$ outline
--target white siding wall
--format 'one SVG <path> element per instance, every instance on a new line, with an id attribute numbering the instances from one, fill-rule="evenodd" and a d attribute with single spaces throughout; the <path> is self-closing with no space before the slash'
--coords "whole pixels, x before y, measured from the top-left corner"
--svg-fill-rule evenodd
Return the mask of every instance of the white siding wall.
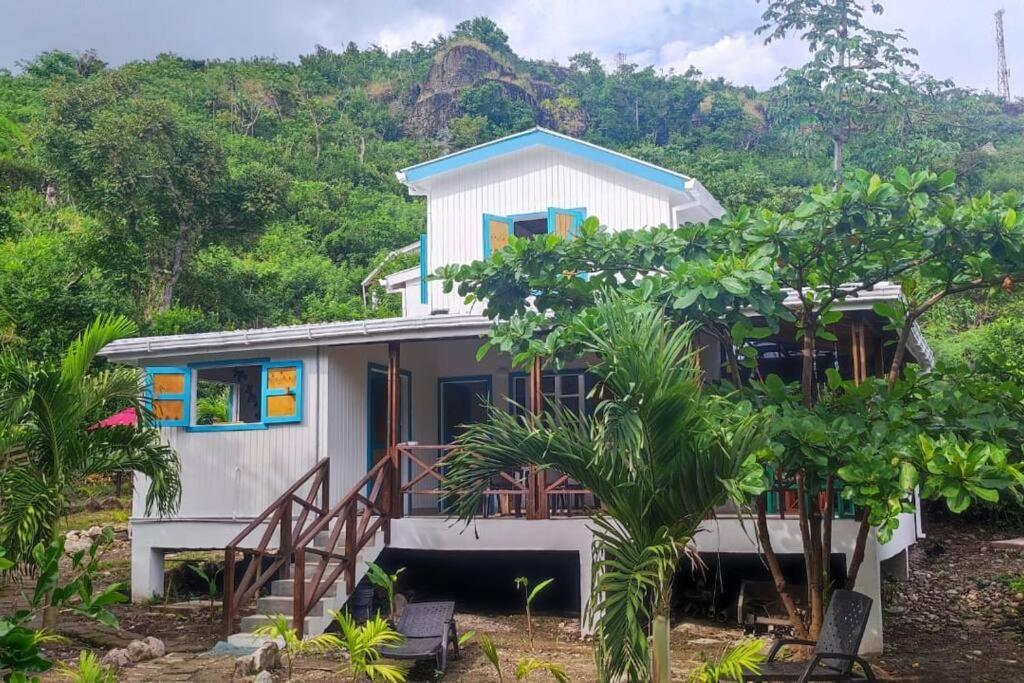
<path id="1" fill-rule="evenodd" d="M 273 425 L 264 430 L 211 432 L 190 432 L 183 428 L 166 428 L 162 430 L 168 442 L 177 453 L 181 462 L 182 496 L 177 518 L 247 518 L 259 514 L 288 486 L 314 465 L 323 449 L 324 426 L 320 418 L 320 407 L 326 398 L 326 383 L 321 380 L 326 375 L 327 365 L 314 349 L 300 352 L 274 351 L 240 355 L 161 360 L 158 365 L 182 365 L 199 361 L 259 358 L 303 361 L 303 419 L 301 423 Z M 140 476 L 135 487 L 133 517 L 142 517 L 145 509 L 144 498 L 149 482 Z"/>
<path id="2" fill-rule="evenodd" d="M 545 147 L 534 147 L 503 157 L 500 162 L 474 166 L 443 176 L 428 186 L 428 264 L 431 272 L 442 265 L 471 262 L 483 258 L 482 229 L 482 214 L 510 215 L 546 211 L 548 207 L 569 208 L 585 207 L 589 216 L 596 216 L 611 230 L 636 229 L 672 223 L 670 191 L 606 167 Z M 433 281 L 430 285 L 430 306 L 433 310 L 446 309 L 452 313 L 471 312 L 456 293 L 443 295 L 441 283 Z"/>

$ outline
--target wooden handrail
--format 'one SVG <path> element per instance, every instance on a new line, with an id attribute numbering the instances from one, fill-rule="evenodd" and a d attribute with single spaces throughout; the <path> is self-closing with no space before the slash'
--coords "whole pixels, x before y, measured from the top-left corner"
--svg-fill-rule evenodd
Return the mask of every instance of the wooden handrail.
<path id="1" fill-rule="evenodd" d="M 223 629 L 225 639 L 230 635 L 241 608 L 280 572 L 287 577 L 294 552 L 294 539 L 302 536 L 311 512 L 315 513 L 318 521 L 329 506 L 329 461 L 325 459 L 320 461 L 304 474 L 240 532 L 225 548 L 223 615 Z M 249 557 L 249 564 L 237 585 L 235 579 L 237 556 L 240 552 L 242 558 Z M 263 524 L 266 529 L 254 547 L 243 547 L 250 535 Z M 278 533 L 277 550 L 268 550 L 276 529 Z M 305 497 L 300 496 L 297 492 L 308 483 L 309 489 Z M 293 515 L 294 504 L 302 508 L 297 517 Z M 263 568 L 264 558 L 274 558 L 267 567 Z M 315 501 L 320 497 L 319 506 Z"/>
<path id="2" fill-rule="evenodd" d="M 304 634 L 304 621 L 313 608 L 344 572 L 348 594 L 355 589 L 355 571 L 359 552 L 372 540 L 379 529 L 384 531 L 385 543 L 389 543 L 391 515 L 390 494 L 394 471 L 391 458 L 383 458 L 353 486 L 345 496 L 299 535 L 294 546 L 295 564 L 293 602 L 293 625 L 301 639 Z M 310 580 L 306 580 L 306 552 L 319 558 Z M 327 531 L 327 540 L 324 547 L 315 547 L 316 536 Z M 338 546 L 342 536 L 344 530 L 343 549 L 339 552 Z M 368 484 L 371 491 L 364 492 Z"/>

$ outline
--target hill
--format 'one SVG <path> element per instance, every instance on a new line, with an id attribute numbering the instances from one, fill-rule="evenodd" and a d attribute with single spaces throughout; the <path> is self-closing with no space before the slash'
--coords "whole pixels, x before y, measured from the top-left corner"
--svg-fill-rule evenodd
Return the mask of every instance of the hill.
<path id="1" fill-rule="evenodd" d="M 148 334 L 395 315 L 397 303 L 386 296 L 375 310 L 364 306 L 358 282 L 391 250 L 415 240 L 425 221 L 422 201 L 408 197 L 393 176 L 397 168 L 539 124 L 699 177 L 726 205 L 792 206 L 804 188 L 829 179 L 830 145 L 818 132 L 779 112 L 777 94 L 702 78 L 698 72 L 664 73 L 627 64 L 609 71 L 591 54 L 576 55 L 565 65 L 522 59 L 511 50 L 504 32 L 487 18 L 460 23 L 450 35 L 392 53 L 351 44 L 339 53 L 320 46 L 294 64 L 267 60 L 186 60 L 171 54 L 110 69 L 97 54 L 43 53 L 14 73 L 0 73 L 0 303 L 5 315 L 1 340 L 41 355 L 61 346 L 98 312 L 119 311 L 139 320 Z M 1019 182 L 1024 146 L 1020 106 L 924 78 L 909 85 L 905 110 L 857 138 L 848 149 L 849 164 L 886 172 L 898 166 L 956 169 L 966 190 L 1001 190 Z"/>

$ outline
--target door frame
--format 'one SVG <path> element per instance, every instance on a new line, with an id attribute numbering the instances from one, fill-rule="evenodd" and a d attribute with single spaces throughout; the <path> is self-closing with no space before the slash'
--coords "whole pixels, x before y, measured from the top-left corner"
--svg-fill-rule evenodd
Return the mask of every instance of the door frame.
<path id="1" fill-rule="evenodd" d="M 379 363 L 368 362 L 366 397 L 366 472 L 373 468 L 373 442 L 372 438 L 374 413 L 373 409 L 372 392 L 373 385 L 372 380 L 374 373 L 387 374 L 387 366 Z M 412 372 L 406 369 L 399 369 L 400 381 L 405 378 L 407 386 L 408 396 L 406 426 L 406 441 L 411 441 L 413 432 L 413 379 Z"/>
<path id="2" fill-rule="evenodd" d="M 439 445 L 448 445 L 445 439 L 444 411 L 443 408 L 444 386 L 448 384 L 473 383 L 484 382 L 487 387 L 487 403 L 493 406 L 494 402 L 493 385 L 493 379 L 491 374 L 478 374 L 476 375 L 465 375 L 457 376 L 439 377 L 437 381 L 437 436 Z"/>

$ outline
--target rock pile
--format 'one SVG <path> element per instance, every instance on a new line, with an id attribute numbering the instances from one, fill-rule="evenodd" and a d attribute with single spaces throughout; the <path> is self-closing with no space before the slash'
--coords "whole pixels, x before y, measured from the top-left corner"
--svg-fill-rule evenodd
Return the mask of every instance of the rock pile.
<path id="1" fill-rule="evenodd" d="M 129 667 L 137 663 L 163 657 L 166 653 L 166 648 L 162 640 L 152 637 L 147 637 L 141 640 L 133 640 L 124 648 L 111 649 L 102 659 L 103 663 L 118 669 Z"/>

